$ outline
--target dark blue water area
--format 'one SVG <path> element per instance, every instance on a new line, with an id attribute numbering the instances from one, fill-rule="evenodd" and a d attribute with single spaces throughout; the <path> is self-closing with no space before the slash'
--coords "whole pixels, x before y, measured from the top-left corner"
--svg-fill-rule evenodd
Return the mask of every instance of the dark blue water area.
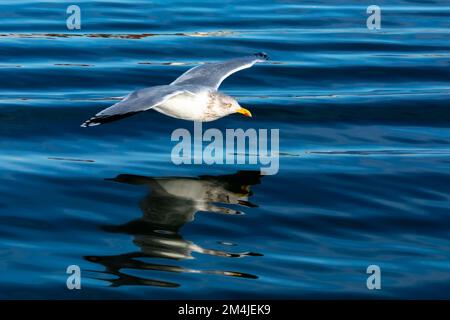
<path id="1" fill-rule="evenodd" d="M 1 1 L 0 11 L 0 299 L 37 298 L 89 299 L 94 298 L 150 299 L 331 298 L 450 298 L 450 69 L 450 3 L 443 1 L 218 1 L 75 1 L 81 10 L 81 30 L 67 30 L 66 23 L 68 1 Z M 151 111 L 98 127 L 80 128 L 82 122 L 135 89 L 169 83 L 190 68 L 200 63 L 223 60 L 262 51 L 270 54 L 270 60 L 234 74 L 223 82 L 220 90 L 232 96 L 253 113 L 252 119 L 235 114 L 203 125 L 204 129 L 279 129 L 279 172 L 274 175 L 260 175 L 261 164 L 175 165 L 171 160 L 171 133 L 179 127 L 193 131 L 193 123 L 179 120 Z M 367 6 L 374 4 L 381 7 L 381 30 L 367 30 Z M 381 290 L 369 290 L 366 285 L 368 265 L 378 265 L 381 270 Z M 67 290 L 68 265 L 80 266 L 82 290 Z"/>

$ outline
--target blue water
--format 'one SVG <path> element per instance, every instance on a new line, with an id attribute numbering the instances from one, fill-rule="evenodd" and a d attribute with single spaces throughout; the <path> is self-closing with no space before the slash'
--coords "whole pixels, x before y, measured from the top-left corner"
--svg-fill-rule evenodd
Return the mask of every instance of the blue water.
<path id="1" fill-rule="evenodd" d="M 75 1 L 81 8 L 81 30 L 66 29 L 66 1 L 0 1 L 0 298 L 143 298 L 148 299 L 207 298 L 450 298 L 450 5 L 447 1 L 206 1 Z M 172 131 L 177 128 L 192 129 L 192 124 L 151 111 L 114 123 L 92 128 L 79 128 L 80 123 L 135 89 L 168 83 L 198 63 L 223 60 L 262 51 L 269 53 L 271 61 L 237 73 L 224 81 L 220 90 L 235 97 L 252 111 L 253 119 L 234 115 L 206 124 L 204 128 L 280 128 L 280 169 L 277 175 L 260 176 L 258 165 L 174 165 L 170 159 Z M 381 31 L 366 29 L 366 7 L 377 3 L 382 9 Z M 70 265 L 80 266 L 82 291 L 66 289 L 66 268 Z M 368 290 L 366 268 L 373 263 L 381 268 L 381 290 Z"/>

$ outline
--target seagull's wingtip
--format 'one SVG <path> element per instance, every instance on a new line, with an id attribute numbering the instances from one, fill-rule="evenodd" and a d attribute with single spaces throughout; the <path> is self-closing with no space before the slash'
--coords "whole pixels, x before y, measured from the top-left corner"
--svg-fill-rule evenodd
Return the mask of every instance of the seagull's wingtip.
<path id="1" fill-rule="evenodd" d="M 90 127 L 99 125 L 102 123 L 92 121 L 96 119 L 94 116 L 93 118 L 92 118 L 88 120 L 87 120 L 80 125 L 80 127 L 87 128 L 85 127 Z"/>
<path id="2" fill-rule="evenodd" d="M 263 52 L 257 52 L 259 53 L 255 53 L 254 55 L 263 61 L 265 61 L 269 60 L 269 57 L 267 53 Z"/>

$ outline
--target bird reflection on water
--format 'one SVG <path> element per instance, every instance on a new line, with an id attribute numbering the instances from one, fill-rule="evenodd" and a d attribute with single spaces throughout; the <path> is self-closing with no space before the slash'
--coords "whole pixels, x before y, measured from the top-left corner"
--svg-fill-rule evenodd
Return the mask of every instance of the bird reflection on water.
<path id="1" fill-rule="evenodd" d="M 243 212 L 217 204 L 225 204 L 237 205 L 243 207 L 257 207 L 247 199 L 252 195 L 251 186 L 260 183 L 261 176 L 259 171 L 240 171 L 235 174 L 214 176 L 200 176 L 195 178 L 177 177 L 151 177 L 123 174 L 109 180 L 116 182 L 150 187 L 150 193 L 140 201 L 140 208 L 142 212 L 142 217 L 122 225 L 112 225 L 102 226 L 105 231 L 116 233 L 130 234 L 134 237 L 133 242 L 139 249 L 138 251 L 108 256 L 85 256 L 86 260 L 103 265 L 105 269 L 102 273 L 113 275 L 114 279 L 107 279 L 112 286 L 135 285 L 145 285 L 167 287 L 178 287 L 179 283 L 139 277 L 125 273 L 122 269 L 149 270 L 182 273 L 214 274 L 218 275 L 256 279 L 255 275 L 235 271 L 191 269 L 175 265 L 174 260 L 193 259 L 192 252 L 208 255 L 232 258 L 238 258 L 262 255 L 254 252 L 230 252 L 202 247 L 188 240 L 184 239 L 180 232 L 182 226 L 194 220 L 198 211 L 235 215 L 239 215 Z M 152 259 L 170 259 L 171 264 L 159 264 L 148 261 Z"/>

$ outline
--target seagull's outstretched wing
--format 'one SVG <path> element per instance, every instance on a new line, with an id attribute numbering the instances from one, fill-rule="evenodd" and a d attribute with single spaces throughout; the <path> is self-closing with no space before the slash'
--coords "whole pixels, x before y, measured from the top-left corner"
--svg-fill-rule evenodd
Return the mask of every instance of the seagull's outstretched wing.
<path id="1" fill-rule="evenodd" d="M 234 59 L 216 63 L 209 63 L 194 67 L 183 74 L 173 82 L 170 85 L 198 85 L 215 88 L 217 90 L 223 80 L 232 74 L 245 68 L 249 68 L 258 62 L 263 62 L 269 59 L 266 53 L 257 53 L 253 55 Z"/>
<path id="2" fill-rule="evenodd" d="M 183 88 L 167 85 L 162 86 L 157 86 L 138 90 L 126 96 L 124 99 L 108 108 L 103 110 L 95 115 L 95 116 L 84 122 L 81 126 L 83 127 L 94 126 L 120 119 L 133 115 L 140 112 L 146 111 L 163 103 L 169 99 L 179 94 L 187 93 L 192 94 L 192 93 Z"/>

